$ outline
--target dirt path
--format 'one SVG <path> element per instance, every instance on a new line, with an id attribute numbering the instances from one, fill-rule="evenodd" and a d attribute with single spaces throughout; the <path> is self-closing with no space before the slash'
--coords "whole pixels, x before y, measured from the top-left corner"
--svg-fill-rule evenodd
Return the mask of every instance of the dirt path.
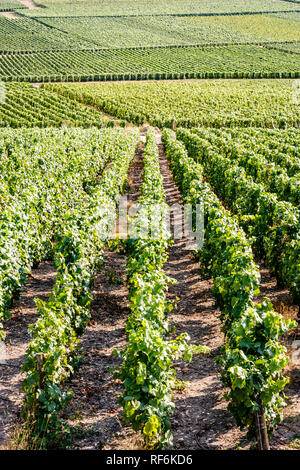
<path id="1" fill-rule="evenodd" d="M 18 0 L 20 3 L 29 9 L 40 9 L 40 7 L 32 0 Z"/>
<path id="2" fill-rule="evenodd" d="M 12 311 L 12 318 L 6 321 L 4 327 L 7 335 L 5 341 L 6 347 L 5 362 L 0 367 L 0 449 L 9 447 L 10 445 L 8 441 L 17 423 L 20 423 L 19 416 L 23 398 L 22 385 L 24 375 L 21 371 L 25 353 L 30 341 L 28 330 L 28 326 L 36 321 L 38 315 L 34 300 L 37 297 L 46 301 L 55 281 L 55 272 L 51 262 L 43 262 L 38 269 L 33 269 L 32 274 L 29 278 L 25 289 Z"/>

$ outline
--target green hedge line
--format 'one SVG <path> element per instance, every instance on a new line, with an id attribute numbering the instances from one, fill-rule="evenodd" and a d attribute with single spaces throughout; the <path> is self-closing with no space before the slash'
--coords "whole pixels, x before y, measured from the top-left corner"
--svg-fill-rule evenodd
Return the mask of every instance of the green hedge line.
<path id="1" fill-rule="evenodd" d="M 129 81 L 152 80 L 167 80 L 200 79 L 296 79 L 300 78 L 300 72 L 207 72 L 191 73 L 187 72 L 177 73 L 156 73 L 152 73 L 122 74 L 100 74 L 78 75 L 67 74 L 65 75 L 48 75 L 40 76 L 36 75 L 26 76 L 2 76 L 0 79 L 5 82 L 10 82 L 14 81 L 19 82 L 29 82 L 33 83 L 40 82 L 77 82 L 100 81 Z"/>
<path id="2" fill-rule="evenodd" d="M 96 47 L 86 48 L 87 47 L 77 49 L 79 51 L 87 51 L 100 52 L 104 51 L 137 50 L 177 49 L 196 48 L 204 49 L 208 47 L 249 46 L 249 45 L 262 46 L 264 47 L 269 45 L 271 46 L 275 44 L 294 44 L 298 41 L 268 41 L 264 42 L 260 41 L 261 42 L 231 42 L 213 43 L 191 44 L 158 45 L 153 46 L 119 47 L 108 48 L 108 47 L 103 48 L 95 46 Z M 5 55 L 28 55 L 41 53 L 66 52 L 70 52 L 69 48 L 65 49 L 34 50 L 0 50 L 0 54 Z M 72 52 L 76 52 L 76 49 L 71 49 Z"/>

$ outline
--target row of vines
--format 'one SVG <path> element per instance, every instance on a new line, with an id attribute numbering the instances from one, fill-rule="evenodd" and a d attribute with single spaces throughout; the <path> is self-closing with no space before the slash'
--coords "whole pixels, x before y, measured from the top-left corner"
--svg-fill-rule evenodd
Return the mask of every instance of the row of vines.
<path id="1" fill-rule="evenodd" d="M 222 369 L 221 375 L 223 382 L 230 390 L 224 397 L 230 402 L 228 407 L 240 427 L 248 429 L 248 438 L 252 439 L 256 437 L 259 449 L 269 449 L 268 437 L 282 418 L 282 409 L 285 403 L 282 397 L 282 391 L 289 380 L 283 376 L 283 370 L 289 361 L 285 347 L 280 344 L 279 337 L 290 329 L 297 326 L 296 322 L 285 319 L 273 310 L 273 306 L 267 299 L 261 304 L 255 303 L 255 297 L 259 292 L 260 272 L 254 261 L 252 249 L 244 231 L 224 207 L 207 182 L 202 181 L 207 169 L 189 157 L 184 145 L 178 141 L 172 131 L 164 131 L 163 136 L 164 147 L 176 182 L 182 193 L 185 202 L 204 205 L 205 223 L 205 237 L 204 246 L 198 254 L 202 268 L 213 280 L 213 293 L 220 310 L 226 342 L 218 359 Z M 179 137 L 183 138 L 192 147 L 187 135 L 178 133 Z"/>

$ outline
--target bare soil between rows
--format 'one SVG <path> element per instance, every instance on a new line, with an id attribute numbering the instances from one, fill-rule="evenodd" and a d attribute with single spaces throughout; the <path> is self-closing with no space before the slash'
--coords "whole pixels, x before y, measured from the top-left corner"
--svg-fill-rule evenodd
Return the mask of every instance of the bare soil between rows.
<path id="1" fill-rule="evenodd" d="M 23 398 L 22 383 L 25 377 L 21 370 L 25 358 L 25 354 L 30 342 L 30 337 L 28 331 L 29 325 L 34 324 L 38 318 L 38 314 L 34 300 L 36 298 L 46 301 L 54 285 L 56 273 L 51 262 L 43 262 L 37 269 L 33 269 L 31 274 L 28 278 L 26 287 L 22 293 L 20 299 L 16 301 L 11 311 L 11 318 L 4 323 L 4 329 L 6 333 L 5 346 L 6 348 L 5 361 L 0 367 L 0 449 L 14 448 L 13 435 L 17 427 L 22 425 L 20 414 Z"/>

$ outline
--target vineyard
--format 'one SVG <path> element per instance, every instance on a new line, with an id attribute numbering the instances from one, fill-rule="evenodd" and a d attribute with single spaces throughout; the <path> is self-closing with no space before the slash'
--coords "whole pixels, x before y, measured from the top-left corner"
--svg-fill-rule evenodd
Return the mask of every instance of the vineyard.
<path id="1" fill-rule="evenodd" d="M 62 50 L 77 49 L 91 46 L 88 41 L 77 41 L 75 44 L 73 38 L 69 38 L 66 34 L 55 29 L 51 29 L 39 22 L 33 21 L 27 18 L 21 17 L 15 17 L 10 19 L 0 16 L 0 36 L 1 52 L 12 52 L 29 51 Z"/>
<path id="2" fill-rule="evenodd" d="M 72 450 L 125 451 L 180 452 L 198 450 L 264 451 L 300 449 L 299 345 L 300 297 L 300 137 L 299 78 L 300 2 L 285 0 L 213 1 L 155 0 L 80 0 L 0 1 L 0 450 Z"/>
<path id="3" fill-rule="evenodd" d="M 17 0 L 1 0 L 0 5 L 0 11 L 9 11 L 13 9 L 21 9 L 25 7 Z"/>
<path id="4" fill-rule="evenodd" d="M 99 128 L 106 127 L 113 127 L 116 125 L 125 126 L 125 122 L 117 119 L 111 119 L 107 116 L 102 115 L 92 108 L 80 104 L 72 100 L 57 95 L 57 94 L 47 90 L 40 90 L 29 85 L 22 85 L 14 83 L 6 87 L 6 96 L 5 103 L 0 104 L 0 127 L 24 127 L 69 127 L 73 126 L 86 128 L 91 127 L 95 127 Z"/>
<path id="5" fill-rule="evenodd" d="M 284 128 L 290 126 L 299 127 L 300 116 L 299 107 L 293 103 L 293 94 L 295 90 L 291 81 L 285 80 L 276 81 L 274 80 L 259 82 L 251 80 L 247 81 L 197 81 L 182 83 L 171 82 L 167 83 L 163 82 L 120 83 L 86 84 L 47 84 L 45 88 L 84 104 L 93 105 L 96 109 L 137 124 L 148 122 L 153 126 L 161 127 L 171 127 L 175 125 L 188 128 L 200 126 L 217 127 L 277 127 Z"/>
<path id="6" fill-rule="evenodd" d="M 199 44 L 245 43 L 284 41 L 300 41 L 300 33 L 297 20 L 288 18 L 280 18 L 263 15 L 245 15 L 247 16 L 223 17 L 168 17 L 164 16 L 138 17 L 133 25 L 130 17 L 116 18 L 107 17 L 103 18 L 86 17 L 82 18 L 69 18 L 66 26 L 65 18 L 44 18 L 42 22 L 58 30 L 67 31 L 70 35 L 83 38 L 98 46 L 107 48 L 160 46 L 188 44 L 186 45 Z"/>
<path id="7" fill-rule="evenodd" d="M 60 1 L 37 3 L 28 8 L 21 2 L 12 3 L 8 15 L 0 15 L 0 79 L 4 81 L 52 82 L 57 81 L 82 81 L 209 78 L 298 78 L 300 73 L 299 44 L 300 40 L 299 25 L 299 10 L 296 3 L 271 0 L 260 2 L 253 0 L 244 5 L 242 1 L 232 3 L 228 0 L 215 3 L 208 1 L 184 2 L 180 0 L 156 1 L 150 6 L 144 1 L 125 0 L 114 2 L 93 0 L 86 2 L 78 1 L 65 3 Z"/>
<path id="8" fill-rule="evenodd" d="M 0 54 L 0 77 L 4 82 L 13 80 L 34 82 L 53 81 L 106 81 L 156 79 L 213 78 L 298 78 L 300 73 L 300 54 L 292 54 L 288 52 L 275 49 L 267 49 L 263 50 L 258 46 L 223 46 L 221 47 L 207 47 L 203 49 L 198 47 L 176 48 L 164 49 L 163 54 L 161 49 L 153 49 L 143 50 L 137 49 L 105 50 L 97 51 L 89 50 L 46 52 L 37 52 L 30 54 Z M 238 69 L 236 64 L 237 58 L 239 62 Z"/>

